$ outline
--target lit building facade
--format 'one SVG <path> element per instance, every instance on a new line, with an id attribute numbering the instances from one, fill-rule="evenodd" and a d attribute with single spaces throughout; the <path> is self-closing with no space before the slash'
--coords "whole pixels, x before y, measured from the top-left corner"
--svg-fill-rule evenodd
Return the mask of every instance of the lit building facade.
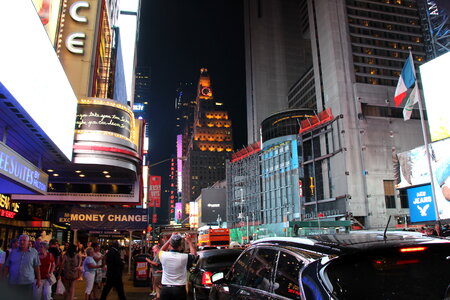
<path id="1" fill-rule="evenodd" d="M 275 53 L 257 51 L 273 42 L 265 36 L 258 23 L 271 24 L 280 18 L 294 26 L 301 36 L 293 39 L 293 47 L 299 47 L 295 58 L 303 62 L 303 69 L 298 69 L 294 79 L 288 81 L 290 86 L 284 91 L 278 91 L 274 98 L 285 100 L 291 108 L 313 108 L 316 114 L 329 110 L 335 116 L 333 120 L 302 132 L 299 137 L 306 155 L 304 164 L 305 182 L 305 202 L 300 211 L 305 210 L 304 219 L 314 220 L 321 216 L 331 220 L 350 217 L 365 228 L 384 228 L 390 215 L 402 221 L 408 213 L 408 208 L 395 192 L 392 155 L 414 148 L 423 143 L 422 131 L 417 111 L 413 111 L 412 120 L 403 122 L 402 107 L 397 108 L 393 103 L 394 91 L 402 68 L 411 48 L 416 66 L 431 58 L 431 38 L 426 38 L 429 33 L 428 21 L 430 5 L 425 1 L 386 1 L 344 0 L 331 2 L 326 0 L 312 1 L 267 2 L 246 0 L 246 37 L 247 65 L 259 67 L 259 73 L 247 67 L 247 84 L 253 95 L 247 99 L 249 105 L 257 107 L 249 112 L 261 110 L 266 106 L 276 112 L 279 108 L 259 95 L 266 94 L 267 87 L 261 85 L 261 78 L 274 74 L 277 69 L 273 66 L 260 63 L 279 59 Z M 286 5 L 294 5 L 295 9 L 281 13 Z M 249 124 L 258 118 L 248 115 Z M 286 58 L 290 57 L 289 52 L 285 53 Z M 310 192 L 308 186 L 314 187 Z M 265 114 L 256 114 L 261 117 Z"/>
<path id="2" fill-rule="evenodd" d="M 224 109 L 223 103 L 214 98 L 210 79 L 207 69 L 203 68 L 200 71 L 200 79 L 197 88 L 196 106 L 194 114 L 194 120 L 193 131 L 186 152 L 186 160 L 183 164 L 183 181 L 182 198 L 184 207 L 190 202 L 195 200 L 200 194 L 202 189 L 210 186 L 216 182 L 225 179 L 225 161 L 231 157 L 231 153 L 233 149 L 232 132 L 232 123 Z"/>
<path id="3" fill-rule="evenodd" d="M 112 63 L 112 57 L 119 58 L 112 56 L 113 32 L 111 25 L 115 23 L 115 19 L 110 17 L 108 10 L 115 11 L 117 7 L 108 7 L 106 0 L 88 1 L 68 1 L 62 4 L 60 14 L 59 38 L 54 47 L 78 101 L 74 129 L 75 134 L 72 143 L 72 163 L 56 166 L 50 177 L 50 193 L 46 196 L 29 200 L 51 201 L 57 199 L 73 202 L 104 203 L 128 203 L 141 204 L 139 179 L 142 148 L 143 122 L 136 119 L 130 106 L 125 102 L 112 99 L 114 89 L 110 86 L 121 84 L 112 78 L 116 72 L 111 71 L 112 64 L 117 72 L 118 65 Z M 103 197 L 109 194 L 119 194 L 119 197 Z M 25 200 L 24 196 L 17 196 L 16 200 Z"/>
<path id="4" fill-rule="evenodd" d="M 303 145 L 299 139 L 298 132 L 300 128 L 300 123 L 313 115 L 313 110 L 307 109 L 293 109 L 273 114 L 264 120 L 261 125 L 262 144 L 256 143 L 234 153 L 231 160 L 227 162 L 227 224 L 231 229 L 232 239 L 239 242 L 245 242 L 249 239 L 271 236 L 283 236 L 288 229 L 287 222 L 301 220 L 304 215 L 302 208 L 304 203 L 303 184 L 306 180 L 303 167 L 304 159 Z"/>

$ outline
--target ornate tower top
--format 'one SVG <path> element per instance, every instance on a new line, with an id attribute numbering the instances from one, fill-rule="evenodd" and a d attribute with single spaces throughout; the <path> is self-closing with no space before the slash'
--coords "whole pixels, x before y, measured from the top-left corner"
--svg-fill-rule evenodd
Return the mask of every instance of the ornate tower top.
<path id="1" fill-rule="evenodd" d="M 201 99 L 213 99 L 213 95 L 212 91 L 210 78 L 208 72 L 209 71 L 205 68 L 201 68 L 200 71 L 200 76 L 198 88 L 198 98 Z"/>

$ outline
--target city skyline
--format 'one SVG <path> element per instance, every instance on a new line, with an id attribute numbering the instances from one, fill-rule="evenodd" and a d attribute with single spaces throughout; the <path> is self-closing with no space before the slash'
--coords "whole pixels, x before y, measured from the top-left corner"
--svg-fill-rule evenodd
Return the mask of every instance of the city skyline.
<path id="1" fill-rule="evenodd" d="M 245 82 L 243 36 L 242 11 L 242 2 L 217 1 L 213 3 L 200 1 L 190 1 L 188 5 L 182 1 L 147 1 L 142 3 L 138 44 L 138 54 L 137 65 L 148 65 L 151 69 L 152 78 L 151 82 L 149 107 L 150 133 L 150 163 L 165 159 L 175 154 L 176 131 L 175 106 L 176 90 L 180 82 L 191 82 L 195 84 L 198 80 L 200 69 L 204 67 L 210 71 L 214 91 L 216 99 L 223 102 L 233 121 L 237 125 L 233 133 L 236 150 L 246 145 Z M 167 167 L 160 166 L 161 170 Z"/>

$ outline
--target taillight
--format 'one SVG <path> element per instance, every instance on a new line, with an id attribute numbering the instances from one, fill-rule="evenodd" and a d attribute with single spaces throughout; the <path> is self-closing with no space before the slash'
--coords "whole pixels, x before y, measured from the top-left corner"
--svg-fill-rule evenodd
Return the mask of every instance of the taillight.
<path id="1" fill-rule="evenodd" d="M 204 272 L 202 276 L 202 285 L 212 285 L 211 279 L 212 273 L 210 272 Z"/>
<path id="2" fill-rule="evenodd" d="M 409 247 L 407 248 L 400 248 L 400 252 L 404 253 L 415 252 L 419 252 L 423 251 L 427 249 L 427 247 Z"/>

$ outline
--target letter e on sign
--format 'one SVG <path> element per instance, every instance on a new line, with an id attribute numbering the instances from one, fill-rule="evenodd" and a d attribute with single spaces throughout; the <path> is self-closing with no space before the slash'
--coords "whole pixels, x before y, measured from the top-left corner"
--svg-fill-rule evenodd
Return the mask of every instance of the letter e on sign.
<path id="1" fill-rule="evenodd" d="M 70 33 L 66 39 L 65 43 L 67 48 L 71 53 L 78 54 L 84 54 L 84 41 L 86 38 L 86 34 L 81 32 Z M 76 22 L 83 23 L 87 23 L 88 21 L 87 16 L 80 15 L 79 8 L 89 8 L 89 3 L 86 1 L 77 1 L 70 6 L 69 13 L 71 18 Z"/>
<path id="2" fill-rule="evenodd" d="M 83 54 L 84 52 L 84 39 L 86 38 L 86 34 L 79 32 L 75 33 L 73 33 L 68 36 L 66 40 L 66 46 L 69 51 L 75 54 Z"/>

